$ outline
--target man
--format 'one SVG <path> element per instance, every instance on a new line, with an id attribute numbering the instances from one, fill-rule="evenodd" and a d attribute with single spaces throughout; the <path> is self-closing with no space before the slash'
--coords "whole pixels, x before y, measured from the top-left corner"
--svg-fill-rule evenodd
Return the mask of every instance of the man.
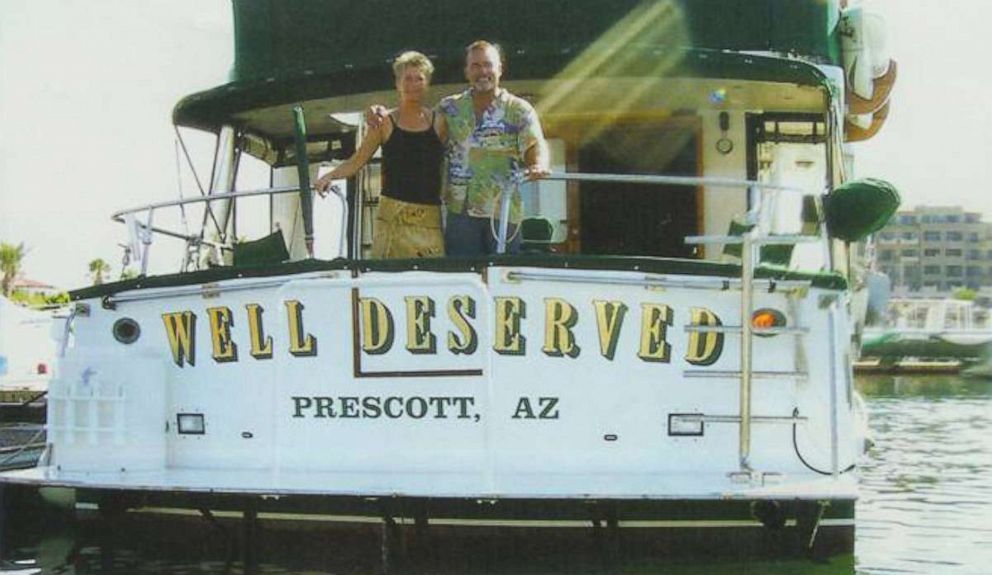
<path id="1" fill-rule="evenodd" d="M 516 187 L 523 181 L 539 179 L 549 173 L 549 153 L 536 111 L 527 101 L 511 94 L 499 86 L 503 70 L 502 53 L 497 45 L 481 40 L 466 47 L 465 75 L 469 85 L 465 92 L 444 98 L 438 106 L 444 120 L 440 131 L 447 144 L 447 172 L 442 196 L 446 206 L 445 250 L 448 256 L 472 256 L 497 253 L 496 234 L 500 228 L 500 202 L 504 194 L 512 194 L 509 217 L 507 253 L 519 252 L 521 239 L 517 229 L 522 218 L 522 202 Z M 381 116 L 381 106 L 370 111 Z M 382 119 L 369 117 L 371 124 Z"/>
<path id="2" fill-rule="evenodd" d="M 496 45 L 480 40 L 467 46 L 465 74 L 469 87 L 462 93 L 444 98 L 438 106 L 446 121 L 448 151 L 447 174 L 443 195 L 447 210 L 445 244 L 448 255 L 467 256 L 495 253 L 496 245 L 493 230 L 499 230 L 500 202 L 503 194 L 512 194 L 509 222 L 507 252 L 513 253 L 519 250 L 521 239 L 516 229 L 522 218 L 522 201 L 515 188 L 523 180 L 537 179 L 549 173 L 548 151 L 538 117 L 531 104 L 499 87 L 503 65 L 501 52 Z"/>

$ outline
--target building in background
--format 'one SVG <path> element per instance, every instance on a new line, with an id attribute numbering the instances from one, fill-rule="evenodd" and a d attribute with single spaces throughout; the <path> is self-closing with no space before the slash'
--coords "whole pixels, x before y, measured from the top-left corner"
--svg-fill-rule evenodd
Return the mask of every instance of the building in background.
<path id="1" fill-rule="evenodd" d="M 43 282 L 27 278 L 21 276 L 15 279 L 12 284 L 12 290 L 15 292 L 21 292 L 26 295 L 36 295 L 42 297 L 52 297 L 64 291 L 60 288 L 47 284 Z"/>
<path id="2" fill-rule="evenodd" d="M 912 210 L 898 212 L 884 229 L 876 234 L 874 240 L 878 270 L 890 277 L 894 295 L 904 295 L 916 292 L 931 294 L 950 293 L 957 289 L 967 287 L 987 294 L 992 292 L 992 223 L 982 221 L 981 213 L 964 211 L 961 207 L 919 206 Z"/>

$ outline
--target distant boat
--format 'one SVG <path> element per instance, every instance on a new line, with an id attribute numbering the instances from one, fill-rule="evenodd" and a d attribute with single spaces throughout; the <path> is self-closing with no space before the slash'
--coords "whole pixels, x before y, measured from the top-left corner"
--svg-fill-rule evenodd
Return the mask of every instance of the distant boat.
<path id="1" fill-rule="evenodd" d="M 55 356 L 55 341 L 52 337 L 52 328 L 55 322 L 51 311 L 40 311 L 22 307 L 0 296 L 0 470 L 16 469 L 34 466 L 45 446 L 46 439 L 42 423 L 45 415 L 45 396 L 50 382 Z"/>
<path id="2" fill-rule="evenodd" d="M 928 366 L 943 370 L 951 366 L 962 369 L 987 361 L 992 351 L 992 328 L 989 324 L 987 312 L 975 306 L 973 302 L 944 298 L 894 298 L 888 303 L 887 316 L 890 326 L 866 328 L 862 337 L 861 360 L 857 366 L 868 369 L 905 369 L 911 366 L 923 370 Z"/>
<path id="3" fill-rule="evenodd" d="M 52 335 L 53 311 L 41 311 L 19 306 L 0 295 L 0 409 L 6 409 L 21 404 L 44 393 L 47 389 L 52 373 L 55 356 L 56 342 Z"/>

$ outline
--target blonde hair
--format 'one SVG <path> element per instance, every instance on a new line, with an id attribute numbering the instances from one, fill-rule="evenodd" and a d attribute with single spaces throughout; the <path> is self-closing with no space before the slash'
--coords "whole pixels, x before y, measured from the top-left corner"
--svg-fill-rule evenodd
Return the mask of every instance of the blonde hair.
<path id="1" fill-rule="evenodd" d="M 406 51 L 398 56 L 393 63 L 393 67 L 394 75 L 397 80 L 401 79 L 407 67 L 413 67 L 421 71 L 429 82 L 434 70 L 434 66 L 428 57 L 421 53 L 416 51 Z"/>

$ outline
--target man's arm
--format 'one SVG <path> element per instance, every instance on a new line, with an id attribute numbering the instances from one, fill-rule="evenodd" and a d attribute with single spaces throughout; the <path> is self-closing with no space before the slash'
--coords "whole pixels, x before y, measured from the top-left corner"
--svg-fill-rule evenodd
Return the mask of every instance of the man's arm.
<path id="1" fill-rule="evenodd" d="M 550 155 L 548 146 L 546 140 L 542 137 L 536 139 L 527 149 L 524 154 L 525 166 L 525 179 L 529 181 L 542 178 L 550 174 Z"/>
<path id="2" fill-rule="evenodd" d="M 518 99 L 523 108 L 524 120 L 520 128 L 520 137 L 522 138 L 523 156 L 525 167 L 524 175 L 527 182 L 545 177 L 550 173 L 550 154 L 537 111 L 526 101 Z"/>

